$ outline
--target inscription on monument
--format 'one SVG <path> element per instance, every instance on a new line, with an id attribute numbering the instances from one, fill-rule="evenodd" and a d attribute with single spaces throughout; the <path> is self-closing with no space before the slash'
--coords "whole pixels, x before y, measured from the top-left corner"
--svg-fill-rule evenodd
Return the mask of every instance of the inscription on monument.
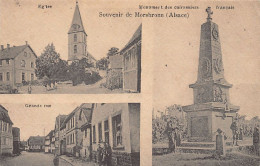
<path id="1" fill-rule="evenodd" d="M 209 132 L 208 125 L 208 117 L 206 116 L 200 116 L 198 117 L 191 117 L 191 136 L 194 137 L 207 137 Z"/>

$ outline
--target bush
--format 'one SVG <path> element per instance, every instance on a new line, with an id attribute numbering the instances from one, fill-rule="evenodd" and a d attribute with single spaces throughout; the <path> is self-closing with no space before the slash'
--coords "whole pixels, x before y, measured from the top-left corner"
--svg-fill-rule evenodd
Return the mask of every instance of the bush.
<path id="1" fill-rule="evenodd" d="M 84 83 L 87 85 L 96 83 L 97 82 L 101 79 L 103 78 L 98 74 L 100 73 L 93 71 L 91 72 L 93 73 L 85 73 L 84 79 Z"/>

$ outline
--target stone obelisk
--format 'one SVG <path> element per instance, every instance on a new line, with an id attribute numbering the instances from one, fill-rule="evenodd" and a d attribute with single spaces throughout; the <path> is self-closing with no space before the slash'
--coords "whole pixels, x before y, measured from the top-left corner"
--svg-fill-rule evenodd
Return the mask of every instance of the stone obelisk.
<path id="1" fill-rule="evenodd" d="M 190 85 L 189 87 L 193 88 L 194 100 L 194 104 L 192 105 L 184 106 L 183 109 L 187 114 L 188 134 L 188 141 L 201 141 L 210 142 L 215 140 L 216 131 L 219 127 L 230 139 L 232 136 L 232 132 L 230 127 L 239 108 L 238 106 L 235 106 L 230 103 L 229 93 L 229 89 L 233 86 L 227 82 L 224 77 L 224 69 L 222 60 L 222 56 L 220 39 L 218 25 L 212 21 L 212 12 L 210 6 L 206 10 L 208 15 L 207 20 L 204 24 L 201 25 L 200 49 L 199 58 L 198 75 L 196 83 Z"/>

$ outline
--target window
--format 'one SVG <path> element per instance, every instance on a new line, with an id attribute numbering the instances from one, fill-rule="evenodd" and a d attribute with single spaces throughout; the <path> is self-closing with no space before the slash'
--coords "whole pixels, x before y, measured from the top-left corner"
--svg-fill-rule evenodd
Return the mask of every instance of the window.
<path id="1" fill-rule="evenodd" d="M 87 136 L 87 129 L 83 130 L 85 131 L 85 139 Z"/>
<path id="2" fill-rule="evenodd" d="M 25 80 L 25 73 L 22 73 L 22 82 L 26 81 Z"/>
<path id="3" fill-rule="evenodd" d="M 2 60 L 0 60 L 0 66 L 2 66 Z"/>
<path id="4" fill-rule="evenodd" d="M 108 143 L 109 143 L 109 126 L 108 121 L 107 119 L 104 123 L 104 127 L 105 137 L 105 142 Z"/>
<path id="5" fill-rule="evenodd" d="M 0 73 L 0 81 L 3 81 L 3 73 Z"/>
<path id="6" fill-rule="evenodd" d="M 21 67 L 25 67 L 25 61 L 23 60 L 21 60 Z"/>
<path id="7" fill-rule="evenodd" d="M 77 42 L 77 34 L 74 34 L 74 42 Z"/>
<path id="8" fill-rule="evenodd" d="M 31 68 L 34 68 L 34 64 L 35 63 L 31 62 Z"/>
<path id="9" fill-rule="evenodd" d="M 98 126 L 99 139 L 99 143 L 103 142 L 102 141 L 102 123 L 99 123 Z"/>
<path id="10" fill-rule="evenodd" d="M 31 74 L 31 81 L 35 80 L 34 79 L 34 74 Z"/>
<path id="11" fill-rule="evenodd" d="M 93 143 L 96 143 L 96 133 L 95 126 L 93 126 Z"/>
<path id="12" fill-rule="evenodd" d="M 118 115 L 112 118 L 113 132 L 113 146 L 115 147 L 122 146 L 122 133 L 121 118 L 121 114 Z"/>
<path id="13" fill-rule="evenodd" d="M 6 80 L 9 81 L 10 81 L 10 73 L 8 71 L 6 74 Z"/>
<path id="14" fill-rule="evenodd" d="M 77 53 L 77 45 L 74 45 L 74 53 Z"/>
<path id="15" fill-rule="evenodd" d="M 10 60 L 8 58 L 6 61 L 7 66 L 8 65 L 10 64 Z"/>

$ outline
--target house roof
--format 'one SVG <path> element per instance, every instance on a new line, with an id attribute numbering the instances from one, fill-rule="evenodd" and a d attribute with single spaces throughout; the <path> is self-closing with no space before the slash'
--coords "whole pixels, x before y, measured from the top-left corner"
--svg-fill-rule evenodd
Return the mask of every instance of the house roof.
<path id="1" fill-rule="evenodd" d="M 82 104 L 78 107 L 75 108 L 66 118 L 63 123 L 61 127 L 61 129 L 64 129 L 66 127 L 66 123 L 74 116 L 77 111 L 83 111 L 80 113 L 80 117 L 82 112 L 83 114 L 86 118 L 88 122 L 91 122 L 92 115 L 93 105 L 92 103 L 84 103 Z"/>
<path id="2" fill-rule="evenodd" d="M 54 131 L 55 130 L 51 130 L 46 137 L 48 136 L 51 137 Z"/>
<path id="3" fill-rule="evenodd" d="M 44 145 L 45 143 L 45 136 L 30 136 L 28 140 L 30 146 L 31 145 Z"/>
<path id="4" fill-rule="evenodd" d="M 81 115 L 82 113 L 84 117 L 85 115 L 86 121 L 81 127 L 81 129 L 83 129 L 87 127 L 89 127 L 90 123 L 91 125 L 92 116 L 94 105 L 94 104 L 89 105 L 91 104 L 86 105 L 88 104 L 86 104 L 82 106 L 80 116 L 83 116 Z"/>
<path id="5" fill-rule="evenodd" d="M 10 118 L 8 114 L 8 112 L 1 104 L 0 107 L 0 120 L 5 121 L 3 122 L 9 123 L 13 125 L 13 123 Z"/>
<path id="6" fill-rule="evenodd" d="M 37 57 L 33 50 L 32 49 L 29 45 L 24 45 L 20 46 L 15 46 L 3 49 L 4 50 L 0 50 L 0 58 L 1 60 L 6 59 L 13 59 L 19 55 L 22 51 L 24 51 L 25 48 L 29 47 L 33 53 L 35 57 Z"/>
<path id="7" fill-rule="evenodd" d="M 76 3 L 76 5 L 75 9 L 74 14 L 70 28 L 68 33 L 79 32 L 84 32 L 86 35 L 84 28 L 81 17 L 78 5 L 78 3 Z"/>
<path id="8" fill-rule="evenodd" d="M 55 130 L 56 128 L 56 124 L 59 124 L 60 129 L 61 128 L 63 123 L 66 119 L 67 117 L 67 115 L 59 115 L 56 117 Z M 60 120 L 60 124 L 59 122 Z"/>
<path id="9" fill-rule="evenodd" d="M 127 48 L 131 47 L 135 42 L 141 40 L 142 32 L 142 25 L 141 23 L 135 32 L 132 37 L 122 50 L 119 52 L 124 52 Z"/>

